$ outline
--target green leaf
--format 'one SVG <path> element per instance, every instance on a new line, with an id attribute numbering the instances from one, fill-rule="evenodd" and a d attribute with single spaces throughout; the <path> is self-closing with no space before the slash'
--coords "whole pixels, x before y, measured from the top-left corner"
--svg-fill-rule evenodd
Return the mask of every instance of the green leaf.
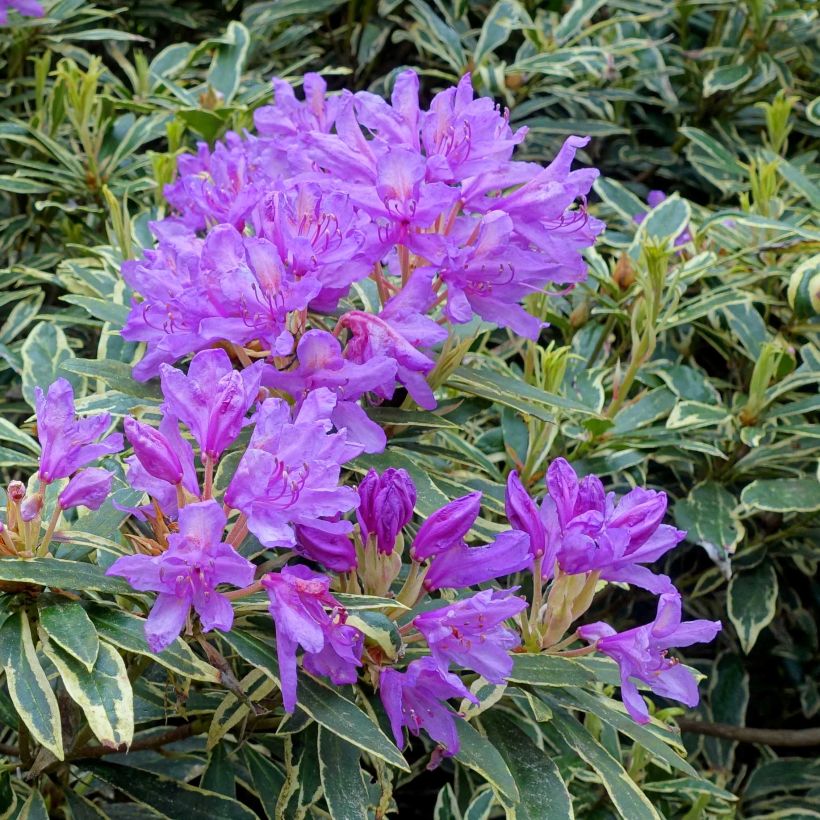
<path id="1" fill-rule="evenodd" d="M 515 654 L 513 669 L 507 679 L 511 682 L 529 684 L 535 686 L 581 687 L 590 684 L 593 680 L 593 675 L 577 663 L 570 659 L 554 655 L 542 654 Z"/>
<path id="2" fill-rule="evenodd" d="M 459 429 L 457 425 L 444 417 L 428 411 L 420 410 L 403 410 L 399 408 L 378 406 L 380 407 L 367 407 L 366 412 L 369 418 L 382 426 L 413 427 L 449 429 Z"/>
<path id="3" fill-rule="evenodd" d="M 10 312 L 0 329 L 0 343 L 7 344 L 19 336 L 22 332 L 37 316 L 44 300 L 44 293 L 40 292 L 30 299 L 21 300 Z"/>
<path id="4" fill-rule="evenodd" d="M 61 297 L 61 301 L 83 307 L 92 317 L 111 323 L 120 329 L 125 323 L 129 314 L 129 309 L 127 305 L 119 304 L 110 300 L 80 295 L 70 294 Z"/>
<path id="5" fill-rule="evenodd" d="M 369 799 L 359 762 L 359 750 L 325 728 L 320 728 L 318 740 L 319 765 L 322 787 L 331 817 L 341 820 L 367 820 Z"/>
<path id="6" fill-rule="evenodd" d="M 687 530 L 687 540 L 704 547 L 715 558 L 726 560 L 733 553 L 745 534 L 745 529 L 737 514 L 737 500 L 726 488 L 716 482 L 707 482 L 694 488 L 689 494 L 687 498 L 676 503 L 674 509 L 675 523 L 682 529 Z"/>
<path id="7" fill-rule="evenodd" d="M 44 652 L 56 667 L 68 694 L 82 708 L 91 729 L 102 745 L 117 748 L 130 745 L 134 731 L 134 709 L 132 688 L 124 662 L 118 652 L 111 646 L 105 643 L 101 644 L 92 670 L 86 669 L 84 665 L 49 641 L 46 635 L 42 634 Z"/>
<path id="8" fill-rule="evenodd" d="M 697 128 L 689 127 L 681 127 L 678 132 L 690 141 L 686 149 L 687 158 L 702 176 L 722 191 L 726 192 L 738 190 L 744 185 L 747 177 L 746 171 L 737 158 L 713 137 Z"/>
<path id="9" fill-rule="evenodd" d="M 248 30 L 241 22 L 231 21 L 228 25 L 226 32 L 219 44 L 208 72 L 207 79 L 208 84 L 222 95 L 224 104 L 229 104 L 238 90 L 247 57 L 250 41 L 250 34 Z"/>
<path id="10" fill-rule="evenodd" d="M 49 820 L 49 814 L 42 795 L 35 788 L 26 801 L 17 817 L 17 820 Z"/>
<path id="11" fill-rule="evenodd" d="M 433 812 L 433 820 L 461 820 L 461 814 L 455 794 L 451 785 L 448 783 L 439 790 Z"/>
<path id="12" fill-rule="evenodd" d="M 358 615 L 349 615 L 346 623 L 360 630 L 370 642 L 375 643 L 389 659 L 396 660 L 403 644 L 397 625 L 382 612 L 366 610 L 362 610 Z"/>
<path id="13" fill-rule="evenodd" d="M 573 0 L 572 4 L 564 13 L 559 23 L 555 29 L 554 35 L 557 42 L 562 43 L 580 34 L 584 26 L 599 8 L 606 4 L 606 0 Z"/>
<path id="14" fill-rule="evenodd" d="M 220 794 L 230 798 L 236 798 L 236 772 L 234 764 L 229 752 L 227 744 L 219 743 L 209 753 L 206 767 L 199 784 L 200 788 Z"/>
<path id="15" fill-rule="evenodd" d="M 820 482 L 814 479 L 784 479 L 760 479 L 752 482 L 744 488 L 741 494 L 741 504 L 748 508 L 777 512 L 811 512 L 820 509 Z"/>
<path id="16" fill-rule="evenodd" d="M 671 248 L 675 240 L 686 228 L 689 223 L 691 215 L 691 210 L 688 202 L 682 199 L 676 194 L 665 199 L 656 207 L 649 212 L 646 218 L 641 224 L 637 233 L 636 242 L 641 238 L 647 238 Z"/>
<path id="17" fill-rule="evenodd" d="M 496 373 L 486 369 L 478 370 L 463 367 L 456 370 L 449 380 L 447 385 L 456 389 L 512 408 L 524 414 L 546 421 L 554 421 L 554 415 L 547 408 L 571 411 L 586 415 L 597 415 L 596 412 L 577 402 L 539 389 L 528 384 L 521 379 Z"/>
<path id="18" fill-rule="evenodd" d="M 605 177 L 598 177 L 593 186 L 595 191 L 607 205 L 611 207 L 623 218 L 628 222 L 633 222 L 634 217 L 647 212 L 648 206 L 619 182 Z"/>
<path id="19" fill-rule="evenodd" d="M 35 454 L 39 455 L 40 451 L 40 444 L 33 438 L 17 428 L 17 426 L 5 418 L 0 417 L 0 440 L 8 441 L 15 444 L 21 445 Z"/>
<path id="20" fill-rule="evenodd" d="M 177 780 L 129 766 L 97 761 L 83 763 L 82 768 L 124 794 L 140 805 L 151 809 L 164 817 L 193 820 L 256 820 L 255 813 L 235 800 L 216 793 L 199 789 Z"/>
<path id="21" fill-rule="evenodd" d="M 398 750 L 373 721 L 353 703 L 345 698 L 334 688 L 325 685 L 306 674 L 299 674 L 297 696 L 300 708 L 322 726 L 370 754 L 376 756 L 401 769 L 409 770 L 406 762 Z M 257 637 L 235 630 L 223 636 L 224 640 L 234 648 L 245 661 L 261 669 L 280 685 L 278 662 L 275 650 Z"/>
<path id="22" fill-rule="evenodd" d="M 548 697 L 570 709 L 576 709 L 594 714 L 603 721 L 642 746 L 656 758 L 692 777 L 698 776 L 696 770 L 679 755 L 686 753 L 679 736 L 655 721 L 644 725 L 636 723 L 621 704 L 598 693 L 576 689 L 571 692 L 550 692 Z"/>
<path id="23" fill-rule="evenodd" d="M 533 741 L 504 714 L 495 712 L 483 715 L 482 720 L 496 747 L 506 762 L 518 787 L 520 797 L 508 813 L 508 817 L 517 820 L 563 820 L 574 817 L 572 803 L 566 786 L 555 763 L 543 750 L 538 748 Z"/>
<path id="24" fill-rule="evenodd" d="M 23 396 L 30 406 L 34 407 L 34 387 L 38 386 L 44 390 L 60 376 L 65 376 L 77 389 L 82 380 L 66 372 L 67 366 L 74 355 L 63 331 L 57 324 L 49 322 L 41 322 L 30 332 L 22 346 L 21 353 L 23 362 L 22 381 Z"/>
<path id="25" fill-rule="evenodd" d="M 621 816 L 630 820 L 661 820 L 661 817 L 638 786 L 619 763 L 589 733 L 585 727 L 555 704 L 554 714 L 550 725 L 555 728 L 567 744 L 590 766 L 596 771 L 603 785 Z"/>
<path id="26" fill-rule="evenodd" d="M 18 713 L 35 739 L 55 755 L 59 760 L 63 760 L 63 751 L 60 714 L 57 701 L 35 651 L 28 617 L 23 609 L 10 616 L 0 627 L 0 666 L 4 667 L 10 696 Z"/>
<path id="27" fill-rule="evenodd" d="M 17 797 L 11 785 L 11 778 L 8 770 L 2 770 L 0 773 L 0 818 L 7 818 L 13 815 L 17 804 Z"/>
<path id="28" fill-rule="evenodd" d="M 728 615 L 739 637 L 744 652 L 748 654 L 753 647 L 760 633 L 772 620 L 776 611 L 778 591 L 778 579 L 773 565 L 767 560 L 749 571 L 736 574 L 730 582 L 728 593 Z"/>
<path id="29" fill-rule="evenodd" d="M 696 401 L 680 401 L 675 406 L 666 421 L 666 428 L 671 429 L 692 429 L 719 425 L 731 417 L 728 410 L 718 404 L 707 404 Z"/>
<path id="30" fill-rule="evenodd" d="M 703 96 L 708 97 L 722 91 L 726 91 L 737 88 L 749 80 L 753 73 L 752 67 L 748 65 L 736 65 L 732 66 L 722 66 L 711 69 L 705 76 L 703 82 Z"/>
<path id="31" fill-rule="evenodd" d="M 477 792 L 463 814 L 463 820 L 489 820 L 495 801 L 494 793 L 490 788 Z"/>
<path id="32" fill-rule="evenodd" d="M 121 594 L 132 592 L 130 586 L 122 579 L 106 576 L 99 566 L 83 562 L 52 558 L 36 558 L 31 560 L 17 559 L 3 559 L 0 563 L 0 580 L 4 581 L 25 583 L 70 590 L 83 590 Z"/>
<path id="33" fill-rule="evenodd" d="M 126 395 L 132 395 L 148 402 L 161 399 L 162 395 L 158 385 L 135 381 L 131 375 L 132 366 L 124 362 L 93 359 L 74 359 L 64 364 L 64 369 L 71 373 L 99 380 L 115 390 Z"/>
<path id="34" fill-rule="evenodd" d="M 460 744 L 459 752 L 453 757 L 460 763 L 477 772 L 483 777 L 497 790 L 510 800 L 515 801 L 519 799 L 519 791 L 515 779 L 503 757 L 493 744 L 469 723 L 459 719 L 456 723 Z"/>
<path id="35" fill-rule="evenodd" d="M 153 653 L 148 646 L 144 633 L 144 619 L 122 612 L 98 606 L 92 606 L 87 609 L 90 617 L 102 639 L 124 650 L 152 658 L 158 663 L 178 675 L 205 682 L 218 682 L 219 676 L 217 670 L 199 659 L 185 642 L 178 638 L 168 647 L 158 654 Z"/>
<path id="36" fill-rule="evenodd" d="M 711 719 L 718 723 L 740 726 L 745 726 L 747 708 L 749 701 L 749 676 L 744 666 L 744 659 L 736 653 L 725 653 L 717 659 L 709 676 L 709 687 L 708 708 Z M 711 768 L 732 771 L 734 764 L 734 752 L 738 742 L 715 737 L 707 737 L 703 739 L 704 752 Z"/>
<path id="37" fill-rule="evenodd" d="M 496 49 L 507 41 L 512 31 L 520 28 L 524 25 L 531 24 L 528 13 L 517 0 L 499 0 L 492 7 L 484 19 L 478 41 L 473 54 L 473 62 L 477 69 Z"/>
<path id="38" fill-rule="evenodd" d="M 49 605 L 39 609 L 39 624 L 50 640 L 84 665 L 89 672 L 93 668 L 98 654 L 100 644 L 96 629 L 82 606 L 73 600 L 62 603 Z"/>
<path id="39" fill-rule="evenodd" d="M 264 811 L 269 820 L 275 820 L 273 812 L 268 810 L 275 805 L 275 798 L 281 791 L 285 782 L 285 776 L 277 766 L 270 760 L 248 744 L 243 744 L 242 749 L 242 755 L 246 766 L 251 776 L 254 789 L 259 796 Z"/>

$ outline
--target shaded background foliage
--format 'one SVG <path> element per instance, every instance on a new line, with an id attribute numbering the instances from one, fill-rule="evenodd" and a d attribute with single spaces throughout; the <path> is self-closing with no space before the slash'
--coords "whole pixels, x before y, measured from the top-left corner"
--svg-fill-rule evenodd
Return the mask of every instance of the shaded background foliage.
<path id="1" fill-rule="evenodd" d="M 687 598 L 690 617 L 720 618 L 727 625 L 719 641 L 691 661 L 710 679 L 697 717 L 710 723 L 792 730 L 816 725 L 818 656 L 818 376 L 817 319 L 820 266 L 817 12 L 809 3 L 759 0 L 694 3 L 678 0 L 539 2 L 444 0 L 285 0 L 255 3 L 140 2 L 127 11 L 115 4 L 58 0 L 45 21 L 21 20 L 0 33 L 0 380 L 3 396 L 0 465 L 10 478 L 36 467 L 36 444 L 25 434 L 33 385 L 67 374 L 81 391 L 85 410 L 112 404 L 122 414 L 145 396 L 127 375 L 136 350 L 118 337 L 129 296 L 118 274 L 119 264 L 151 244 L 146 222 L 163 209 L 162 184 L 173 180 L 178 153 L 251 125 L 253 109 L 269 100 L 272 73 L 296 81 L 305 70 L 322 71 L 332 86 L 388 93 L 395 70 L 418 66 L 428 95 L 472 70 L 476 89 L 510 107 L 512 123 L 530 128 L 525 156 L 544 163 L 569 132 L 593 136 L 583 160 L 603 170 L 589 209 L 609 226 L 590 258 L 590 280 L 567 296 L 531 305 L 552 324 L 537 347 L 499 330 L 475 344 L 448 386 L 469 397 L 446 415 L 461 429 L 410 430 L 394 438 L 383 462 L 408 467 L 438 494 L 453 496 L 464 486 L 484 490 L 489 509 L 503 510 L 503 477 L 513 466 L 536 488 L 550 459 L 563 454 L 579 468 L 603 474 L 615 490 L 642 483 L 668 492 L 675 520 L 690 536 L 666 569 Z M 652 787 L 653 776 L 633 749 L 628 768 L 669 816 L 813 816 L 820 808 L 820 771 L 810 746 L 796 750 L 683 733 L 694 767 L 740 799 L 733 804 L 689 780 Z M 577 757 L 567 746 L 560 760 L 580 817 L 612 816 L 599 787 L 575 776 Z M 592 615 L 628 625 L 648 618 L 647 602 L 636 595 L 630 611 L 606 596 Z M 178 758 L 145 765 L 185 781 L 195 776 L 199 758 L 182 750 Z M 437 772 L 422 779 L 441 818 L 456 816 Z M 694 243 L 669 260 L 658 247 L 688 227 Z M 638 225 L 649 189 L 676 193 Z M 618 755 L 618 739 L 590 718 L 588 725 Z M 214 752 L 202 778 L 215 788 L 220 753 Z M 465 784 L 456 783 L 453 800 L 465 807 Z"/>

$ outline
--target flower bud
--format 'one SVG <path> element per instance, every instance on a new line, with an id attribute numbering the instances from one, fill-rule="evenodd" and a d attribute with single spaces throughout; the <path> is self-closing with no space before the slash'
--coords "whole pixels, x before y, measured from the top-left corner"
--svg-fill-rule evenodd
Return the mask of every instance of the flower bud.
<path id="1" fill-rule="evenodd" d="M 58 504 L 62 510 L 74 507 L 83 506 L 95 511 L 100 508 L 110 493 L 113 474 L 101 468 L 87 468 L 75 474 L 58 496 Z"/>
<path id="2" fill-rule="evenodd" d="M 421 526 L 411 548 L 411 557 L 418 562 L 445 551 L 461 543 L 472 526 L 479 513 L 482 494 L 477 491 L 466 496 L 456 499 L 431 515 Z"/>
<path id="3" fill-rule="evenodd" d="M 13 480 L 8 484 L 7 492 L 9 499 L 13 502 L 18 504 L 25 498 L 26 492 L 26 487 L 24 483 L 18 480 Z"/>
<path id="4" fill-rule="evenodd" d="M 376 543 L 378 551 L 383 554 L 392 554 L 398 534 L 411 518 L 416 499 L 416 489 L 408 473 L 402 469 L 389 468 L 381 476 L 372 468 L 358 487 L 360 505 L 356 512 L 364 542 L 372 534 L 376 536 Z"/>
<path id="5" fill-rule="evenodd" d="M 20 506 L 20 515 L 23 521 L 27 523 L 35 519 L 40 513 L 43 503 L 42 498 L 38 495 L 32 495 L 24 499 Z"/>
<path id="6" fill-rule="evenodd" d="M 124 424 L 126 437 L 133 447 L 135 455 L 143 467 L 151 476 L 168 482 L 172 484 L 178 484 L 182 480 L 183 472 L 180 460 L 167 438 L 154 428 L 131 417 L 126 417 Z"/>

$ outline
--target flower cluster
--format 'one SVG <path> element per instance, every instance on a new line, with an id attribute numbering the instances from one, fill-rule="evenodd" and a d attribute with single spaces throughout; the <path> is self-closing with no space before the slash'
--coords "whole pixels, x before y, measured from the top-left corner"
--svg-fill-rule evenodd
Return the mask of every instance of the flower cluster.
<path id="1" fill-rule="evenodd" d="M 479 544 L 481 492 L 469 493 L 414 523 L 418 496 L 412 477 L 403 469 L 370 470 L 355 488 L 344 472 L 361 453 L 383 451 L 387 436 L 361 404 L 389 400 L 400 385 L 421 408 L 437 407 L 429 377 L 450 325 L 482 319 L 536 340 L 543 323 L 525 309 L 526 297 L 554 286 L 572 286 L 586 275 L 582 253 L 603 226 L 587 215 L 584 200 L 597 172 L 570 168 L 585 139 L 571 136 L 547 168 L 512 158 L 524 136 L 490 100 L 474 98 L 469 75 L 420 108 L 416 73 L 398 75 L 390 104 L 368 93 L 329 95 L 321 77 L 306 75 L 302 102 L 285 82 L 275 80 L 276 103 L 255 112 L 257 136 L 232 134 L 215 147 L 181 159 L 179 179 L 165 190 L 174 213 L 153 225 L 158 246 L 123 266 L 124 279 L 136 293 L 123 337 L 147 344 L 136 377 L 159 376 L 164 399 L 158 424 L 149 416 L 125 418 L 126 481 L 146 502 L 125 509 L 133 516 L 132 554 L 120 557 L 106 570 L 145 593 L 145 636 L 153 652 L 162 652 L 180 636 L 231 630 L 247 598 L 256 612 L 266 595 L 278 657 L 282 707 L 292 713 L 299 699 L 299 669 L 342 686 L 367 679 L 377 689 L 398 745 L 424 730 L 450 756 L 460 748 L 454 697 L 476 703 L 475 678 L 501 686 L 512 674 L 514 652 L 602 652 L 621 667 L 623 700 L 636 721 L 649 719 L 637 682 L 666 697 L 696 703 L 698 690 L 692 674 L 666 655 L 669 649 L 712 638 L 721 625 L 704 621 L 681 622 L 681 600 L 670 579 L 647 568 L 681 541 L 683 533 L 664 523 L 666 495 L 638 487 L 618 500 L 595 475 L 580 479 L 563 458 L 550 464 L 544 500 L 536 505 L 515 472 L 509 475 L 506 500 L 507 523 Z M 77 421 L 69 383 L 60 380 L 36 400 L 42 451 L 38 492 L 11 497 L 3 549 L 48 545 L 57 517 L 39 540 L 39 513 L 48 483 L 69 478 L 57 507 L 100 506 L 110 492 L 111 474 L 88 463 L 123 446 L 105 414 Z M 602 622 L 571 629 L 605 582 L 635 585 L 659 596 L 656 621 L 619 634 Z M 349 605 L 363 595 L 379 608 L 385 643 Z M 531 601 L 496 581 L 532 575 Z M 186 371 L 173 365 L 193 353 Z"/>
<path id="2" fill-rule="evenodd" d="M 46 556 L 62 513 L 73 508 L 99 509 L 110 494 L 113 478 L 111 471 L 95 466 L 87 466 L 104 456 L 118 453 L 124 447 L 122 434 L 110 432 L 112 422 L 109 413 L 99 413 L 83 418 L 76 417 L 73 387 L 66 379 L 60 378 L 51 384 L 46 394 L 38 387 L 34 388 L 38 436 L 41 448 L 38 469 L 28 486 L 17 480 L 10 482 L 7 491 L 6 521 L 0 523 L 0 555 L 28 557 Z M 59 487 L 44 533 L 41 533 L 46 502 L 46 491 L 51 484 Z"/>
<path id="3" fill-rule="evenodd" d="M 537 646 L 544 649 L 556 645 L 564 636 L 568 627 L 588 610 L 599 581 L 619 582 L 642 588 L 660 596 L 655 622 L 618 634 L 604 622 L 580 627 L 576 634 L 619 664 L 624 702 L 634 720 L 643 723 L 649 720 L 647 706 L 636 690 L 635 679 L 642 681 L 654 692 L 694 707 L 699 700 L 694 676 L 666 654 L 670 648 L 711 641 L 721 628 L 720 622 L 697 620 L 681 624 L 681 596 L 667 576 L 655 574 L 644 565 L 654 562 L 682 541 L 686 533 L 661 523 L 667 510 L 666 494 L 636 487 L 621 498 L 605 492 L 601 480 L 592 474 L 580 480 L 567 460 L 557 459 L 548 467 L 547 492 L 539 509 L 529 496 L 514 471 L 508 478 L 506 508 L 511 525 L 530 536 L 538 594 L 545 580 L 550 582 L 546 604 L 533 623 Z"/>
<path id="4" fill-rule="evenodd" d="M 303 102 L 285 81 L 274 80 L 275 102 L 255 112 L 256 135 L 231 133 L 211 151 L 202 143 L 195 155 L 180 158 L 178 179 L 165 190 L 173 214 L 153 224 L 158 246 L 123 266 L 123 276 L 136 295 L 122 336 L 146 344 L 146 355 L 133 371 L 138 379 L 150 378 L 185 355 L 222 344 L 241 362 L 264 361 L 263 383 L 299 402 L 312 389 L 324 386 L 338 396 L 333 422 L 345 426 L 370 453 L 384 448 L 385 438 L 358 405 L 365 395 L 375 402 L 390 398 L 399 385 L 424 409 L 437 406 L 427 379 L 435 364 L 431 350 L 447 337 L 447 325 L 468 323 L 476 316 L 536 340 L 543 323 L 525 310 L 521 301 L 550 287 L 570 287 L 587 276 L 582 254 L 604 226 L 586 213 L 585 198 L 598 172 L 593 169 L 570 170 L 576 153 L 588 140 L 571 136 L 549 167 L 512 159 L 527 130 L 512 131 L 506 114 L 487 98 L 474 98 L 470 75 L 434 97 L 428 109 L 420 108 L 418 75 L 409 70 L 397 76 L 391 102 L 365 92 L 330 95 L 319 75 L 305 75 Z M 380 302 L 372 310 L 350 309 L 351 286 L 369 277 Z M 332 314 L 335 326 L 331 333 L 321 316 Z"/>

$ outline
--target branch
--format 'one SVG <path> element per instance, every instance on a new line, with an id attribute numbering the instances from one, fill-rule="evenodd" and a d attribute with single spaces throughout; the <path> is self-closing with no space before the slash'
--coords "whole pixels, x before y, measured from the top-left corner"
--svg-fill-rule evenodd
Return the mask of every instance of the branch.
<path id="1" fill-rule="evenodd" d="M 742 727 L 729 724 L 707 722 L 680 717 L 675 720 L 682 731 L 721 738 L 729 740 L 753 744 L 763 744 L 778 747 L 803 747 L 820 746 L 820 727 L 796 730 L 780 729 L 769 729 Z"/>
<path id="2" fill-rule="evenodd" d="M 203 727 L 199 720 L 194 722 L 177 726 L 162 734 L 147 738 L 139 739 L 133 742 L 129 748 L 114 748 L 103 746 L 89 746 L 78 750 L 71 755 L 71 762 L 83 759 L 102 757 L 109 754 L 124 753 L 146 750 L 153 750 L 174 742 L 185 739 L 202 731 Z"/>

